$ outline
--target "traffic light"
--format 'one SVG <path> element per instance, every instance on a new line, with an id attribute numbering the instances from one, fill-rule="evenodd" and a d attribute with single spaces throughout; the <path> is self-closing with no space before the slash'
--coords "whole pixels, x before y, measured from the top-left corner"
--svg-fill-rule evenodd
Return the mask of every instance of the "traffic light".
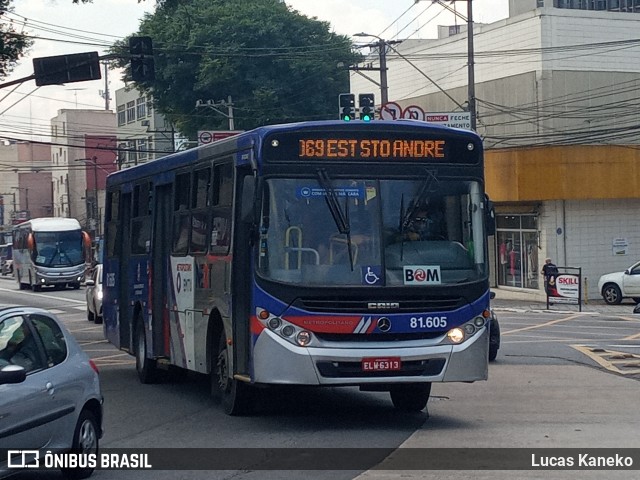
<path id="1" fill-rule="evenodd" d="M 373 120 L 375 117 L 375 103 L 374 94 L 370 93 L 365 94 L 359 94 L 359 105 L 360 119 L 366 122 Z"/>
<path id="2" fill-rule="evenodd" d="M 153 81 L 155 78 L 155 72 L 153 54 L 153 47 L 151 37 L 142 36 L 144 37 L 129 37 L 129 49 L 131 56 L 131 74 L 132 80 L 136 82 Z"/>
<path id="3" fill-rule="evenodd" d="M 36 58 L 33 59 L 35 82 L 37 86 L 56 85 L 68 83 L 101 79 L 101 73 L 98 52 L 87 52 L 82 53 Z"/>
<path id="4" fill-rule="evenodd" d="M 339 117 L 341 120 L 348 121 L 355 119 L 355 95 L 348 93 L 346 94 L 339 94 Z"/>

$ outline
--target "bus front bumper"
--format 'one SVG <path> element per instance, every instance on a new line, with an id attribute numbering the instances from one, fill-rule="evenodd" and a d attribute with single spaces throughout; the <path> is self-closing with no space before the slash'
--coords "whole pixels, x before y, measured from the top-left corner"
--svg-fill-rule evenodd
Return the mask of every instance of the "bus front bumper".
<path id="1" fill-rule="evenodd" d="M 268 330 L 264 330 L 258 338 L 254 346 L 253 379 L 254 383 L 304 385 L 352 385 L 433 382 L 469 382 L 488 379 L 488 351 L 489 337 L 488 328 L 484 327 L 472 337 L 457 345 L 420 344 L 409 342 L 403 346 L 395 342 L 365 345 L 361 343 L 328 347 L 300 347 L 290 343 Z M 400 370 L 380 371 L 363 371 L 363 359 L 388 359 L 390 358 L 400 359 L 401 365 Z"/>

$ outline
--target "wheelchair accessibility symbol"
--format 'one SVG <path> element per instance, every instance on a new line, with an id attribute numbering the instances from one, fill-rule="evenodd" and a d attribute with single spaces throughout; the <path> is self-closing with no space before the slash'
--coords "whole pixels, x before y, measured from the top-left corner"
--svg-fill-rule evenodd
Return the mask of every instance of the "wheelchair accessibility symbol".
<path id="1" fill-rule="evenodd" d="M 382 275 L 381 266 L 377 265 L 372 266 L 363 266 L 361 269 L 362 279 L 362 283 L 368 285 L 377 285 L 382 283 Z"/>

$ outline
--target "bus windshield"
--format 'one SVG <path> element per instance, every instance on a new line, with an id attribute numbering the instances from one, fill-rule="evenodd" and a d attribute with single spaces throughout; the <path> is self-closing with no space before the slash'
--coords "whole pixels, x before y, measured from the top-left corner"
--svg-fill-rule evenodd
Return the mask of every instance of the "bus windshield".
<path id="1" fill-rule="evenodd" d="M 34 232 L 35 248 L 33 253 L 36 265 L 47 267 L 57 267 L 74 266 L 84 263 L 82 244 L 82 234 L 80 230 L 70 231 Z"/>
<path id="2" fill-rule="evenodd" d="M 269 178 L 266 182 L 261 213 L 259 263 L 259 274 L 268 279 L 291 284 L 305 285 L 396 286 L 401 285 L 416 286 L 451 285 L 487 279 L 488 267 L 485 256 L 484 201 L 480 184 L 474 181 L 439 181 L 434 176 L 414 179 L 373 179 L 351 180 L 322 178 L 316 177 L 290 179 L 284 178 Z"/>

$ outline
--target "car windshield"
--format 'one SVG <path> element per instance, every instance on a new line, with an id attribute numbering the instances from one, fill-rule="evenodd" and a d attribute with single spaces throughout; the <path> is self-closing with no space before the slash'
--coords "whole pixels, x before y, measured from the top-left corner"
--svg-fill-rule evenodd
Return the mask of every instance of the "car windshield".
<path id="1" fill-rule="evenodd" d="M 84 262 L 82 251 L 82 234 L 80 230 L 74 231 L 46 232 L 35 232 L 35 264 L 40 266 L 49 267 L 61 267 L 78 265 Z"/>
<path id="2" fill-rule="evenodd" d="M 272 178 L 267 181 L 263 199 L 260 229 L 259 274 L 272 280 L 299 285 L 349 285 L 360 286 L 456 284 L 484 279 L 487 274 L 483 218 L 483 198 L 479 184 L 472 181 L 439 181 L 431 177 L 408 180 L 362 180 L 324 179 L 314 177 L 305 179 Z"/>

